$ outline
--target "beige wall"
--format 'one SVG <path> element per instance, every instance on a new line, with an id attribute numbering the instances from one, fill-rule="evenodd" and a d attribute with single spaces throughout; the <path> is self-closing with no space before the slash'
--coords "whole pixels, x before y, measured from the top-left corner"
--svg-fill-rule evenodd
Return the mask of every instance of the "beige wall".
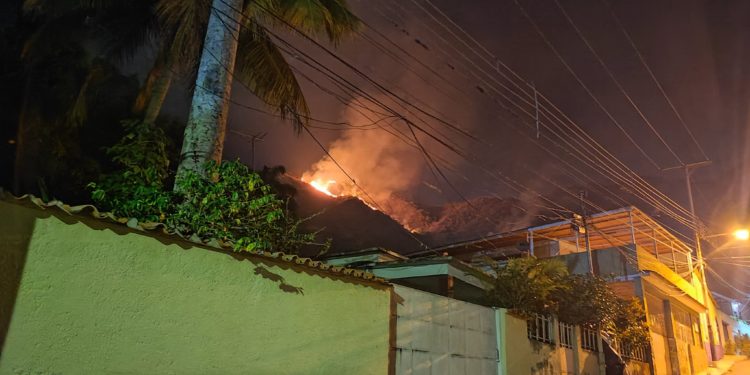
<path id="1" fill-rule="evenodd" d="M 665 295 L 649 283 L 643 282 L 648 320 L 650 328 L 652 355 L 655 375 L 663 375 L 672 374 L 672 367 L 685 374 L 703 371 L 708 367 L 707 355 L 703 344 L 706 333 L 701 331 L 700 313 L 687 307 L 687 301 L 680 302 L 684 298 L 690 298 L 689 296 L 677 294 Z M 667 314 L 664 308 L 664 302 L 667 298 L 670 302 L 671 308 L 671 314 Z M 668 326 L 672 327 L 671 339 Z M 670 342 L 674 345 L 671 349 Z"/>
<path id="2" fill-rule="evenodd" d="M 736 350 L 735 337 L 735 333 L 734 333 L 737 329 L 737 323 L 734 317 L 720 310 L 717 310 L 719 319 L 719 331 L 725 350 L 725 355 L 731 355 L 735 354 Z M 727 326 L 726 333 L 723 327 L 725 323 Z"/>
<path id="3" fill-rule="evenodd" d="M 0 328 L 5 340 L 0 359 L 0 374 L 386 374 L 389 368 L 391 309 L 391 289 L 388 285 L 366 283 L 275 260 L 211 250 L 165 237 L 158 238 L 149 233 L 137 233 L 118 225 L 106 225 L 98 221 L 81 222 L 79 218 L 65 214 L 51 217 L 48 213 L 0 201 Z"/>
<path id="4" fill-rule="evenodd" d="M 542 374 L 560 374 L 560 360 L 553 345 L 527 339 L 527 327 L 525 319 L 510 314 L 504 309 L 500 309 L 502 325 L 501 326 L 501 331 L 504 337 L 505 365 L 506 370 L 503 375 Z"/>
<path id="5" fill-rule="evenodd" d="M 572 349 L 528 339 L 526 319 L 517 316 L 510 313 L 505 309 L 498 309 L 501 337 L 501 343 L 504 353 L 501 353 L 501 362 L 503 362 L 503 375 L 531 375 L 574 374 L 576 352 L 578 359 L 578 367 L 580 375 L 594 375 L 603 374 L 604 368 L 600 360 L 599 352 L 590 352 L 581 348 L 580 329 L 576 327 L 574 341 L 576 348 Z M 559 340 L 558 328 L 556 323 L 553 333 L 555 342 Z"/>

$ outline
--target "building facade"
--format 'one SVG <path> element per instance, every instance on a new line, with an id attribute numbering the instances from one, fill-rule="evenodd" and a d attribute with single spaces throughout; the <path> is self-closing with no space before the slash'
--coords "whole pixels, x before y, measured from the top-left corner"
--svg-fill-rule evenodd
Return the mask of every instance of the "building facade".
<path id="1" fill-rule="evenodd" d="M 638 298 L 645 306 L 651 339 L 648 360 L 655 374 L 692 374 L 706 370 L 711 360 L 720 358 L 724 352 L 716 324 L 709 324 L 710 320 L 716 320 L 716 312 L 704 288 L 704 284 L 693 260 L 689 239 L 671 232 L 634 206 L 619 209 L 595 214 L 585 218 L 579 217 L 486 237 L 480 240 L 454 244 L 437 250 L 470 263 L 481 264 L 479 258 L 491 257 L 501 262 L 508 258 L 531 255 L 540 258 L 554 258 L 563 261 L 572 273 L 592 273 L 610 280 L 610 286 L 621 298 Z"/>

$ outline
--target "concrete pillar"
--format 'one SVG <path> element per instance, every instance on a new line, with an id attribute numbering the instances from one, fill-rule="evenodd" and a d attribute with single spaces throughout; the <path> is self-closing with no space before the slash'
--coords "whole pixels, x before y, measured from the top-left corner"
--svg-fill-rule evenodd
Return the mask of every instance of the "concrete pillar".
<path id="1" fill-rule="evenodd" d="M 676 341 L 674 330 L 674 321 L 671 304 L 669 300 L 664 300 L 664 323 L 669 355 L 669 361 L 668 366 L 671 370 L 671 375 L 680 375 L 680 371 L 679 360 Z"/>

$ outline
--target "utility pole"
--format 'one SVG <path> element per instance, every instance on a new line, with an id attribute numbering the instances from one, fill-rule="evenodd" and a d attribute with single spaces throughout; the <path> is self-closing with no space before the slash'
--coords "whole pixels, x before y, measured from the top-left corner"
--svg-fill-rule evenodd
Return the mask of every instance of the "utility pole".
<path id="1" fill-rule="evenodd" d="M 586 191 L 580 191 L 579 194 L 582 216 L 582 221 L 584 232 L 584 237 L 585 247 L 587 254 L 588 263 L 589 269 L 589 273 L 593 275 L 594 273 L 593 259 L 590 244 L 590 240 L 588 228 L 587 223 L 587 214 L 585 205 L 584 200 L 586 195 Z"/>
<path id="2" fill-rule="evenodd" d="M 709 309 L 710 298 L 707 284 L 704 259 L 702 253 L 701 226 L 696 215 L 692 190 L 691 174 L 695 169 L 709 165 L 713 162 L 709 160 L 699 162 L 686 164 L 676 167 L 662 169 L 666 171 L 681 168 L 684 170 L 688 199 L 692 222 L 694 226 L 694 234 L 696 257 L 701 281 L 701 285 L 703 292 L 704 303 L 706 308 L 706 319 L 707 323 L 709 340 L 711 360 L 714 360 L 716 356 L 714 341 L 714 332 L 718 332 L 712 319 L 710 318 Z"/>

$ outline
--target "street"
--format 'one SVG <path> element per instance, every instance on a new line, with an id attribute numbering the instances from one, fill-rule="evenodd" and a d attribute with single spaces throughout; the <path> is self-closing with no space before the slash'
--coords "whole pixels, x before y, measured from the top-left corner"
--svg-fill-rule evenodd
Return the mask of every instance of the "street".
<path id="1" fill-rule="evenodd" d="M 750 374 L 750 359 L 745 359 L 747 360 L 740 361 L 735 363 L 730 369 L 726 374 L 741 375 Z"/>

